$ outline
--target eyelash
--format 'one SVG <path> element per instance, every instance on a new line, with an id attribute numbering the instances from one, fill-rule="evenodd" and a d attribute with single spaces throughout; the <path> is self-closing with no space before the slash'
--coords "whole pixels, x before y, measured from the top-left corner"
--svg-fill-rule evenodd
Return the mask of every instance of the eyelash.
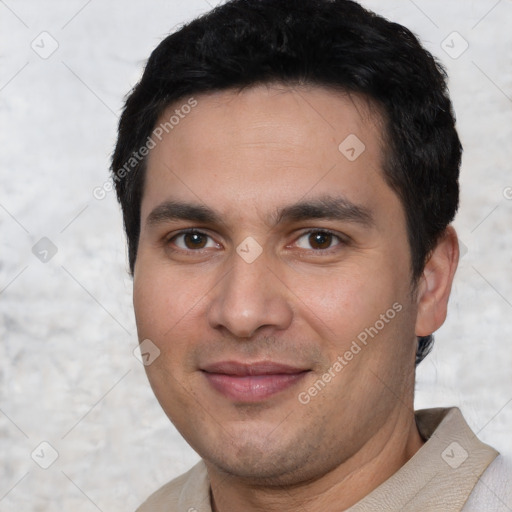
<path id="1" fill-rule="evenodd" d="M 324 254 L 329 254 L 341 245 L 347 245 L 348 242 L 346 238 L 331 230 L 316 228 L 301 233 L 295 240 L 294 243 L 304 237 L 315 233 L 319 233 L 331 235 L 333 238 L 337 239 L 338 243 L 326 249 L 304 249 L 311 253 Z M 166 245 L 170 245 L 175 240 L 179 237 L 188 234 L 195 234 L 207 237 L 213 240 L 211 236 L 206 233 L 195 228 L 187 228 L 173 235 L 166 240 Z M 188 254 L 201 253 L 204 249 L 184 249 L 178 248 L 172 250 Z"/>
<path id="2" fill-rule="evenodd" d="M 181 236 L 188 234 L 194 234 L 199 235 L 213 239 L 211 236 L 206 233 L 195 228 L 188 228 L 181 231 L 173 235 L 166 240 L 166 245 L 170 244 L 176 239 Z M 187 253 L 200 253 L 201 249 L 194 250 L 190 249 L 186 250 L 186 249 L 177 248 L 175 250 Z"/>

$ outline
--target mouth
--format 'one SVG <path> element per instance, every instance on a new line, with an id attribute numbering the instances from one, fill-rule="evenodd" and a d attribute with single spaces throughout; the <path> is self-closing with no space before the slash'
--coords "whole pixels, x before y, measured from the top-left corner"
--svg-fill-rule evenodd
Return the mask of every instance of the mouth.
<path id="1" fill-rule="evenodd" d="M 238 403 L 254 403 L 263 401 L 297 384 L 311 370 L 269 361 L 263 361 L 248 364 L 234 361 L 225 361 L 206 366 L 200 369 L 213 389 L 227 398 Z"/>

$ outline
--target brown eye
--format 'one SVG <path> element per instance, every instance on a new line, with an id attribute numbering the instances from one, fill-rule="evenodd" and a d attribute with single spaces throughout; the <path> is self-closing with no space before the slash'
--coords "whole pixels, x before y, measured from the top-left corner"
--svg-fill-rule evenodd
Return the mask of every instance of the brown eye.
<path id="1" fill-rule="evenodd" d="M 211 238 L 207 235 L 201 232 L 185 232 L 175 236 L 171 240 L 179 249 L 188 250 L 198 250 L 206 248 L 215 247 L 216 245 Z"/>
<path id="2" fill-rule="evenodd" d="M 188 233 L 183 236 L 184 243 L 187 248 L 191 249 L 204 248 L 207 241 L 206 236 L 198 233 Z"/>
<path id="3" fill-rule="evenodd" d="M 325 249 L 329 248 L 332 242 L 332 235 L 329 233 L 321 232 L 317 232 L 309 235 L 309 243 L 313 249 Z"/>
<path id="4" fill-rule="evenodd" d="M 336 235 L 327 231 L 318 230 L 314 231 L 311 231 L 302 235 L 297 241 L 297 245 L 301 248 L 309 250 L 315 250 L 320 251 L 329 249 L 341 243 L 341 239 Z"/>

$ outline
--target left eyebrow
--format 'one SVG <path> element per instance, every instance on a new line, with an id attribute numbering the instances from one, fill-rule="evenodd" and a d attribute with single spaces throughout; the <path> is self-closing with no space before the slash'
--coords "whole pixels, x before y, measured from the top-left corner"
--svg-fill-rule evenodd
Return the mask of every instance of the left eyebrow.
<path id="1" fill-rule="evenodd" d="M 324 196 L 308 201 L 302 201 L 286 207 L 276 212 L 275 216 L 275 224 L 287 222 L 298 222 L 310 219 L 323 219 L 345 221 L 357 223 L 367 227 L 373 227 L 375 224 L 375 220 L 370 209 L 361 205 L 357 205 L 346 198 L 339 196 Z"/>

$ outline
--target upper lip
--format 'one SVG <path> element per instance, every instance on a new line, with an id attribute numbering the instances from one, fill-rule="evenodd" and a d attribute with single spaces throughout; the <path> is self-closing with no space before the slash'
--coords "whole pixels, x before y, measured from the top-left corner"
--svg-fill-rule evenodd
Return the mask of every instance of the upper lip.
<path id="1" fill-rule="evenodd" d="M 271 361 L 261 361 L 249 363 L 246 363 L 234 361 L 223 361 L 203 366 L 200 370 L 211 373 L 239 376 L 255 376 L 264 375 L 287 374 L 295 374 L 307 371 L 307 369 Z"/>

